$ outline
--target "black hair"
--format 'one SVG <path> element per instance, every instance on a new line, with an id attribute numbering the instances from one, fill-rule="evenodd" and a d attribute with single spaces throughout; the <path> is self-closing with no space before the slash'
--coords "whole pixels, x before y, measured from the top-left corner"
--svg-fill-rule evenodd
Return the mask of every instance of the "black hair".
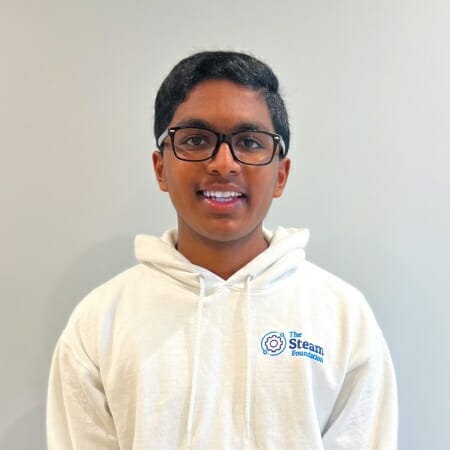
<path id="1" fill-rule="evenodd" d="M 206 51 L 191 55 L 177 63 L 160 86 L 155 101 L 154 132 L 156 141 L 167 128 L 178 106 L 183 102 L 190 91 L 201 82 L 213 79 L 221 79 L 230 81 L 250 88 L 261 93 L 266 101 L 276 133 L 281 135 L 285 144 L 285 155 L 289 149 L 290 135 L 288 117 L 285 105 L 279 91 L 279 83 L 277 77 L 269 66 L 254 57 L 243 53 L 228 51 Z"/>

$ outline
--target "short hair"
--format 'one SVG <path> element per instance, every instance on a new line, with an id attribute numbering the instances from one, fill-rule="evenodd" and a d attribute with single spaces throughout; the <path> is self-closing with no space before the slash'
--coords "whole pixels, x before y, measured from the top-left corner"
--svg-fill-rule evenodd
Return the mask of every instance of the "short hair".
<path id="1" fill-rule="evenodd" d="M 279 92 L 279 83 L 277 77 L 268 65 L 250 55 L 238 52 L 228 51 L 204 51 L 192 55 L 177 63 L 162 83 L 157 93 L 155 101 L 154 128 L 155 140 L 166 130 L 178 106 L 183 102 L 190 91 L 199 83 L 212 79 L 227 80 L 252 89 L 261 93 L 266 101 L 276 133 L 280 134 L 285 144 L 284 157 L 289 149 L 290 135 L 288 116 L 284 102 Z"/>

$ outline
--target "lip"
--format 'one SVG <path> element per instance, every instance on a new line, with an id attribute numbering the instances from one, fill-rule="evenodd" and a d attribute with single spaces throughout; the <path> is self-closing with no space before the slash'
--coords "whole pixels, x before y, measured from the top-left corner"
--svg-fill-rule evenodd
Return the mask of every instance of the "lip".
<path id="1" fill-rule="evenodd" d="M 226 192 L 236 192 L 241 194 L 244 196 L 246 196 L 245 192 L 242 188 L 237 185 L 233 184 L 221 184 L 215 183 L 217 184 L 213 184 L 201 185 L 199 188 L 197 192 L 211 191 Z"/>
<path id="2" fill-rule="evenodd" d="M 202 203 L 218 212 L 230 212 L 243 205 L 246 200 L 246 194 L 241 189 L 229 185 L 225 186 L 208 186 L 207 188 L 198 190 L 197 194 Z M 220 196 L 222 195 L 214 196 L 213 193 L 228 193 L 231 195 Z M 204 195 L 205 191 L 212 195 Z"/>

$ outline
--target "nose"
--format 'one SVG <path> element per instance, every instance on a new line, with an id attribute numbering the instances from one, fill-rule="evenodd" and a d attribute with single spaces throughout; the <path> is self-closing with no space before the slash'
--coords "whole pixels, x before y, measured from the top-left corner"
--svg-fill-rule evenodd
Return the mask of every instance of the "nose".
<path id="1" fill-rule="evenodd" d="M 224 141 L 220 145 L 216 153 L 213 158 L 207 161 L 207 168 L 209 173 L 217 175 L 228 176 L 231 174 L 238 174 L 241 170 L 241 165 L 238 161 L 234 159 L 231 149 L 228 143 Z"/>

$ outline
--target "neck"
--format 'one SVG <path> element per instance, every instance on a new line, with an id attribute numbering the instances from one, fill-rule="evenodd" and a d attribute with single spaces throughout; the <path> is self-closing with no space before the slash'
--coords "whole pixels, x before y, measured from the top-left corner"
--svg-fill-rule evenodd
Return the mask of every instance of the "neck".
<path id="1" fill-rule="evenodd" d="M 179 227 L 179 233 L 177 245 L 177 250 L 192 263 L 205 268 L 224 279 L 227 279 L 261 253 L 268 247 L 268 243 L 264 238 L 262 227 L 249 235 L 232 241 L 225 240 L 223 241 L 212 240 L 205 237 L 182 232 Z"/>

